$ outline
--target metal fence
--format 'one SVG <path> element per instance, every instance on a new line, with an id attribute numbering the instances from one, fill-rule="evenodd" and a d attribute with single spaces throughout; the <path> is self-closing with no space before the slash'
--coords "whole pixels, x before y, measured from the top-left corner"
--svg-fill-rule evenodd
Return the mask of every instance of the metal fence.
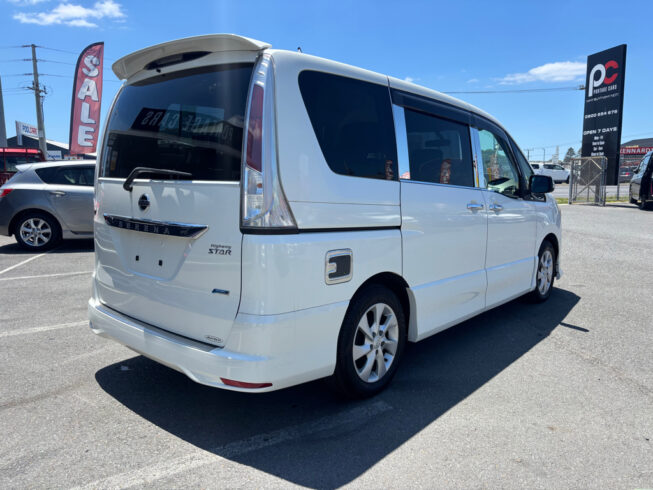
<path id="1" fill-rule="evenodd" d="M 584 157 L 571 159 L 571 168 L 569 190 L 569 204 L 578 203 L 587 203 L 604 206 L 606 201 L 606 190 L 607 158 L 604 156 Z"/>

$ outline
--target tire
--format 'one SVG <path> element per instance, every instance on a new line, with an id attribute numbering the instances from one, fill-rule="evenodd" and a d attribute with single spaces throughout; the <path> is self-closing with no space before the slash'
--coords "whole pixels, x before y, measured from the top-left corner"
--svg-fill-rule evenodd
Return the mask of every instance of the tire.
<path id="1" fill-rule="evenodd" d="M 570 182 L 570 176 L 568 176 L 565 182 L 567 183 L 565 184 L 569 184 Z"/>
<path id="2" fill-rule="evenodd" d="M 637 200 L 633 198 L 632 194 L 632 190 L 629 189 L 629 202 L 632 204 L 638 204 L 638 202 Z"/>
<path id="3" fill-rule="evenodd" d="M 407 336 L 407 328 L 404 313 L 400 302 L 393 292 L 383 286 L 372 285 L 355 296 L 350 305 L 344 318 L 339 337 L 335 372 L 331 378 L 332 384 L 338 392 L 348 398 L 367 398 L 380 392 L 388 385 L 395 374 L 403 353 Z"/>
<path id="4" fill-rule="evenodd" d="M 61 229 L 59 223 L 50 215 L 42 212 L 32 211 L 24 214 L 17 220 L 14 229 L 15 238 L 18 244 L 22 249 L 30 251 L 38 251 L 47 250 L 58 244 L 61 239 Z"/>
<path id="5" fill-rule="evenodd" d="M 641 201 L 639 201 L 638 205 L 641 210 L 645 210 L 649 209 L 649 202 L 644 198 L 642 198 Z"/>
<path id="6" fill-rule="evenodd" d="M 529 299 L 534 302 L 539 303 L 546 301 L 549 297 L 551 293 L 555 279 L 555 272 L 556 256 L 554 248 L 547 239 L 542 243 L 538 256 L 538 260 L 536 276 L 536 288 L 529 294 Z"/>

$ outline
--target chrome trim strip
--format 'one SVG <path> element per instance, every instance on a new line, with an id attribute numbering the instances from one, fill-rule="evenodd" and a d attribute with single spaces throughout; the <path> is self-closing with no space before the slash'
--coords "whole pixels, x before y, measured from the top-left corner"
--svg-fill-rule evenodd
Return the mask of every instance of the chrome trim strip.
<path id="1" fill-rule="evenodd" d="M 398 180 L 410 180 L 410 173 L 409 156 L 407 136 L 407 131 L 405 121 L 405 115 L 403 107 L 393 104 L 392 107 L 394 123 L 396 141 L 398 165 L 398 171 L 399 173 Z"/>
<path id="2" fill-rule="evenodd" d="M 155 234 L 187 238 L 198 238 L 208 230 L 208 225 L 203 225 L 193 224 L 177 222 L 161 221 L 142 219 L 134 219 L 121 216 L 111 215 L 104 213 L 105 222 L 110 226 L 127 230 Z"/>
<path id="3" fill-rule="evenodd" d="M 485 169 L 482 154 L 478 132 L 477 128 L 470 126 L 470 136 L 472 144 L 474 167 L 477 188 L 485 189 L 487 186 L 485 178 Z"/>
<path id="4" fill-rule="evenodd" d="M 469 190 L 473 190 L 480 191 L 484 189 L 476 187 L 468 186 L 464 186 L 449 184 L 444 184 L 432 182 L 419 181 L 413 180 L 408 180 L 404 179 L 401 183 L 405 183 L 420 184 L 434 186 L 440 186 L 450 188 L 457 188 Z"/>

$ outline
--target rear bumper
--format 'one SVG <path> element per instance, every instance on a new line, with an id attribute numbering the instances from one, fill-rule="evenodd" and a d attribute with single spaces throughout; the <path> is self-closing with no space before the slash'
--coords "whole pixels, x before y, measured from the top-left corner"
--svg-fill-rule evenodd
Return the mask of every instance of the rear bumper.
<path id="1" fill-rule="evenodd" d="M 263 392 L 276 390 L 327 376 L 333 373 L 335 365 L 338 333 L 347 307 L 347 302 L 338 303 L 285 314 L 267 316 L 238 314 L 226 346 L 219 348 L 170 333 L 121 314 L 92 298 L 88 305 L 90 328 L 96 334 L 116 341 L 149 358 L 183 373 L 196 382 L 207 385 L 236 391 L 253 392 Z M 242 388 L 225 385 L 221 378 L 248 383 L 272 383 L 264 388 Z"/>

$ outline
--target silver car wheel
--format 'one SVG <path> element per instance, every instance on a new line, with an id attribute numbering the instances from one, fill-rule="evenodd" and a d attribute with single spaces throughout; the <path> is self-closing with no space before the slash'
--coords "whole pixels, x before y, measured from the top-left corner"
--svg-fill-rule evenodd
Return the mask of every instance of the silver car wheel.
<path id="1" fill-rule="evenodd" d="M 375 303 L 360 318 L 354 337 L 352 355 L 355 369 L 360 379 L 365 382 L 370 383 L 376 382 L 383 378 L 394 361 L 397 351 L 399 336 L 399 327 L 395 313 L 391 307 L 384 303 Z"/>
<path id="2" fill-rule="evenodd" d="M 538 291 L 542 296 L 546 295 L 551 286 L 553 277 L 553 256 L 550 250 L 545 249 L 540 258 L 537 275 L 537 279 Z"/>
<path id="3" fill-rule="evenodd" d="M 30 218 L 24 221 L 21 225 L 19 231 L 21 238 L 25 244 L 35 248 L 43 247 L 49 242 L 52 237 L 53 232 L 51 227 L 48 222 L 40 218 Z"/>

